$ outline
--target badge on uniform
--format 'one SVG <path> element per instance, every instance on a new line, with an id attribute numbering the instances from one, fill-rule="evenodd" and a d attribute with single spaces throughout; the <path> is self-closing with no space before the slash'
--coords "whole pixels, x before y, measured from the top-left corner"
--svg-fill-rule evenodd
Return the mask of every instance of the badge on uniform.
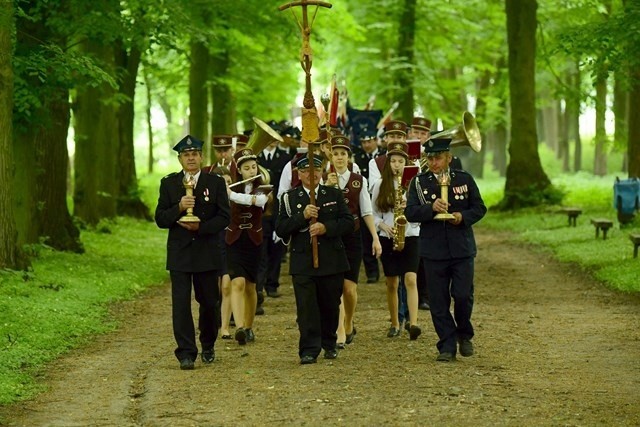
<path id="1" fill-rule="evenodd" d="M 354 188 L 360 188 L 360 186 L 361 186 L 359 181 L 356 180 L 352 182 L 353 189 Z"/>
<path id="2" fill-rule="evenodd" d="M 301 204 L 297 204 L 297 208 L 299 209 L 303 207 L 302 206 Z"/>
<path id="3" fill-rule="evenodd" d="M 204 193 L 204 199 L 207 203 L 209 200 L 209 192 L 208 188 L 205 188 Z"/>

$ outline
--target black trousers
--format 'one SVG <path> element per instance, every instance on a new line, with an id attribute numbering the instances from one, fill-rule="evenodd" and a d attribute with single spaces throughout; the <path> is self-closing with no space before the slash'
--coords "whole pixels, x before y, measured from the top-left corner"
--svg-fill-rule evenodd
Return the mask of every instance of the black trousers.
<path id="1" fill-rule="evenodd" d="M 262 223 L 263 229 L 263 235 L 262 256 L 260 257 L 257 287 L 257 291 L 261 293 L 263 289 L 273 291 L 279 287 L 279 281 L 282 259 L 286 251 L 285 245 L 280 240 L 277 244 L 273 240 L 273 232 L 275 229 L 276 216 L 263 217 Z"/>
<path id="2" fill-rule="evenodd" d="M 424 263 L 422 259 L 420 259 L 419 264 L 417 275 L 417 285 L 419 300 L 420 303 L 425 302 L 429 303 L 429 300 L 426 280 L 426 276 L 424 268 Z"/>
<path id="3" fill-rule="evenodd" d="M 474 330 L 471 321 L 474 299 L 474 257 L 437 261 L 423 258 L 429 297 L 431 317 L 439 339 L 437 346 L 440 353 L 445 352 L 456 354 L 458 340 L 465 339 L 471 339 L 474 335 Z M 451 297 L 454 301 L 454 315 L 450 313 Z"/>
<path id="4" fill-rule="evenodd" d="M 368 229 L 364 223 L 362 220 L 360 230 L 362 238 L 363 256 L 362 258 L 367 278 L 379 278 L 380 273 L 379 270 L 379 262 L 377 258 L 373 254 L 372 256 L 371 250 L 373 239 Z"/>
<path id="5" fill-rule="evenodd" d="M 180 360 L 189 358 L 195 361 L 198 354 L 198 349 L 195 339 L 195 330 L 191 308 L 191 290 L 193 285 L 196 300 L 199 304 L 199 315 L 198 326 L 200 333 L 199 338 L 203 352 L 204 351 L 213 349 L 218 333 L 218 278 L 218 270 L 213 270 L 204 272 L 193 273 L 170 271 L 172 286 L 172 316 L 174 336 L 177 344 L 174 355 Z"/>
<path id="6" fill-rule="evenodd" d="M 332 275 L 320 276 L 293 275 L 292 280 L 296 299 L 297 319 L 300 334 L 299 347 L 299 357 L 306 356 L 318 357 L 321 350 L 335 350 L 337 337 L 336 332 L 338 326 L 340 299 L 342 294 L 344 277 L 343 273 Z"/>

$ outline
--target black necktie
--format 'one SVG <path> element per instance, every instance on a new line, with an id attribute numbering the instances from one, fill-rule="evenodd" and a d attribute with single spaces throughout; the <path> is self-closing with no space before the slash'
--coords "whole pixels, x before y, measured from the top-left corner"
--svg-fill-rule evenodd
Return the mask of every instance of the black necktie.
<path id="1" fill-rule="evenodd" d="M 267 156 L 267 162 L 270 162 L 271 160 L 271 158 L 272 154 L 270 153 L 268 153 Z"/>

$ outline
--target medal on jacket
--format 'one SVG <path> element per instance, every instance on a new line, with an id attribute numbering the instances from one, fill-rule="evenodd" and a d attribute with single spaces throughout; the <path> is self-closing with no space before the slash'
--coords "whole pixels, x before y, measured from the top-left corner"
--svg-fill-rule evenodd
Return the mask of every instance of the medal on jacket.
<path id="1" fill-rule="evenodd" d="M 205 188 L 204 193 L 204 199 L 207 203 L 209 200 L 209 192 L 208 188 Z"/>

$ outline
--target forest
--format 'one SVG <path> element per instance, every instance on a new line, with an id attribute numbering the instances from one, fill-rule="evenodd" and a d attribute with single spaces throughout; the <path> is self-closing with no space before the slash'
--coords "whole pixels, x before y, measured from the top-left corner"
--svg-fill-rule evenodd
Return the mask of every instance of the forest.
<path id="1" fill-rule="evenodd" d="M 297 121 L 305 80 L 301 67 L 300 6 L 280 11 L 283 0 L 13 0 L 0 3 L 0 268 L 23 269 L 30 265 L 29 245 L 43 244 L 60 251 L 83 252 L 80 229 L 97 226 L 101 220 L 122 216 L 150 219 L 150 207 L 142 201 L 140 177 L 178 166 L 170 148 L 187 133 L 209 142 L 212 135 L 238 133 L 253 128 L 251 118 Z M 503 198 L 493 209 L 514 210 L 529 206 L 561 203 L 563 193 L 553 186 L 540 161 L 540 149 L 552 150 L 566 175 L 585 171 L 598 177 L 613 173 L 630 177 L 640 177 L 640 0 L 375 0 L 361 1 L 333 0 L 329 9 L 307 5 L 312 25 L 312 89 L 317 100 L 327 91 L 335 74 L 342 108 L 388 111 L 397 102 L 392 118 L 407 121 L 417 115 L 430 118 L 442 130 L 458 125 L 464 111 L 472 111 L 482 132 L 483 148 L 480 153 L 461 152 L 466 168 L 480 179 L 489 169 L 506 178 Z"/>

